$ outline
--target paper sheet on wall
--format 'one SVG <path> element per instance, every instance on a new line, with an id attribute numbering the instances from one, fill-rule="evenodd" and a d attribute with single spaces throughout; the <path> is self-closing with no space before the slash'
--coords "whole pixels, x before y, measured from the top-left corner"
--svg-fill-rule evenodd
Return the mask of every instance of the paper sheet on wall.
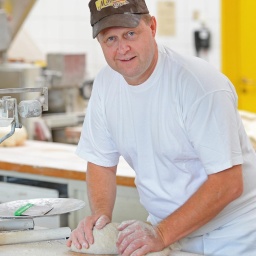
<path id="1" fill-rule="evenodd" d="M 158 31 L 158 35 L 163 36 L 174 36 L 175 34 L 175 3 L 171 1 L 163 1 L 163 0 L 157 2 L 157 13 Z"/>

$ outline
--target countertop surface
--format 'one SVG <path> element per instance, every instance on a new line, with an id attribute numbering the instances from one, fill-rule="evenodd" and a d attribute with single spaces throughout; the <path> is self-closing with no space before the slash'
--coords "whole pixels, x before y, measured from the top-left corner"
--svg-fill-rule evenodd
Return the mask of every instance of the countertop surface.
<path id="1" fill-rule="evenodd" d="M 66 246 L 66 241 L 64 240 L 55 240 L 53 241 L 48 241 L 29 243 L 18 244 L 8 245 L 4 245 L 0 246 L 0 255 L 11 256 L 46 256 L 44 255 L 51 256 L 66 256 L 64 255 L 71 256 L 75 256 L 82 255 L 87 256 L 92 254 L 85 254 L 73 252 Z M 106 256 L 108 255 L 103 255 Z"/>
<path id="2" fill-rule="evenodd" d="M 78 180 L 84 181 L 86 178 L 86 170 L 87 162 L 79 157 L 75 153 L 76 145 L 51 142 L 32 141 L 28 140 L 23 146 L 9 147 L 0 147 L 0 169 L 2 170 L 25 173 L 39 175 Z M 134 186 L 134 172 L 121 156 L 118 166 L 117 175 L 117 185 Z"/>
<path id="3" fill-rule="evenodd" d="M 85 254 L 81 253 L 73 252 L 66 246 L 66 241 L 64 240 L 55 240 L 53 241 L 47 241 L 31 243 L 16 244 L 10 245 L 4 245 L 0 246 L 0 255 L 9 256 L 18 256 L 16 255 L 23 256 L 33 256 L 46 256 L 44 255 L 51 256 L 80 256 L 95 256 L 95 254 Z M 169 256 L 200 256 L 197 254 L 189 253 L 178 251 L 171 251 Z M 113 256 L 113 254 L 111 255 L 106 254 L 102 255 L 97 255 L 100 256 Z M 161 254 L 158 255 L 161 256 Z"/>

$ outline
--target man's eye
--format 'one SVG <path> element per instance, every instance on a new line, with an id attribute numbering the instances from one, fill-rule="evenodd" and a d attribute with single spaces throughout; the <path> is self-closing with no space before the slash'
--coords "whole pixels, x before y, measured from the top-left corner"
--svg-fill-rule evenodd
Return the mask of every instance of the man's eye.
<path id="1" fill-rule="evenodd" d="M 126 34 L 130 37 L 133 37 L 135 34 L 135 32 L 131 31 Z"/>
<path id="2" fill-rule="evenodd" d="M 112 36 L 107 38 L 107 42 L 113 42 L 115 38 L 113 37 L 115 36 Z"/>
<path id="3" fill-rule="evenodd" d="M 108 37 L 104 40 L 106 45 L 110 46 L 113 45 L 116 40 L 116 37 L 112 36 L 111 36 L 109 37 Z"/>

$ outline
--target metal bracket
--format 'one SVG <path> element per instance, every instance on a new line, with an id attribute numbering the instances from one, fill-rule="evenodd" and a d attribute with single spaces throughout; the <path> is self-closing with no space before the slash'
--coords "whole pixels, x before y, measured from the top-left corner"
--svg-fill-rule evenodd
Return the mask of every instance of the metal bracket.
<path id="1" fill-rule="evenodd" d="M 11 131 L 0 139 L 0 143 L 1 143 L 8 138 L 14 134 L 16 128 L 21 128 L 22 126 L 19 120 L 18 114 L 25 118 L 30 117 L 34 117 L 40 115 L 42 111 L 48 111 L 48 87 L 43 87 L 41 88 L 16 88 L 0 89 L 0 94 L 9 96 L 3 96 L 0 100 L 0 127 L 5 127 L 11 125 Z M 27 93 L 29 92 L 40 92 L 42 97 L 40 101 L 38 100 L 34 101 L 28 100 L 21 101 L 23 107 L 22 111 L 24 111 L 24 106 L 28 107 L 25 110 L 28 113 L 19 113 L 20 109 L 18 109 L 17 102 L 16 98 L 12 98 L 9 94 Z M 33 111 L 31 107 L 35 106 L 35 101 L 37 107 L 41 111 Z"/>

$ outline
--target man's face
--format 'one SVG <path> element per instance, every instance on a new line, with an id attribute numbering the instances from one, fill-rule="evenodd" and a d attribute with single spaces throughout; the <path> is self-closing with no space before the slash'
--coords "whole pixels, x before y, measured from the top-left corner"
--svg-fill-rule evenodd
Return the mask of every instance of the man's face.
<path id="1" fill-rule="evenodd" d="M 121 74 L 129 85 L 138 85 L 146 81 L 152 73 L 154 69 L 157 62 L 157 48 L 155 40 L 156 24 L 155 18 L 153 17 L 151 18 L 151 22 L 148 26 L 142 19 L 139 25 L 135 28 L 130 28 L 116 27 L 108 28 L 102 31 L 97 37 L 100 44 L 102 48 L 105 58 L 110 67 Z"/>

